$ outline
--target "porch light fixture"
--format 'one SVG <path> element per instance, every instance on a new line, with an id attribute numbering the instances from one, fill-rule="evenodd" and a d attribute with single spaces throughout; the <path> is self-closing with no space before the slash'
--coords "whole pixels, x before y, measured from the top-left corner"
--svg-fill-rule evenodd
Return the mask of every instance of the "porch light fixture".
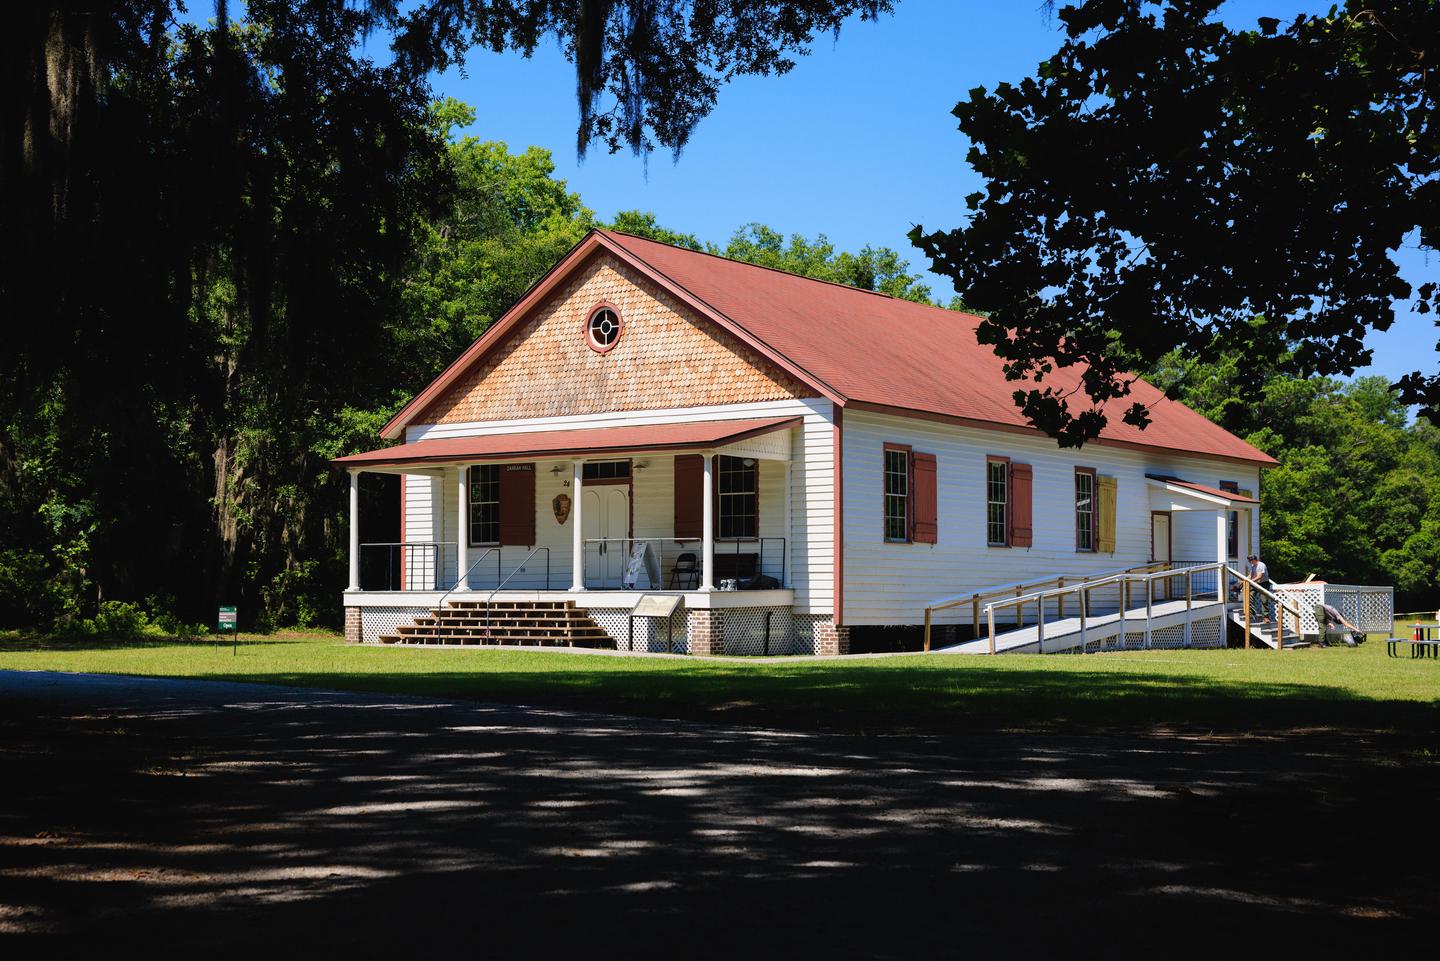
<path id="1" fill-rule="evenodd" d="M 552 475 L 559 475 L 568 471 L 571 465 L 567 464 L 560 464 L 556 463 L 549 471 Z"/>

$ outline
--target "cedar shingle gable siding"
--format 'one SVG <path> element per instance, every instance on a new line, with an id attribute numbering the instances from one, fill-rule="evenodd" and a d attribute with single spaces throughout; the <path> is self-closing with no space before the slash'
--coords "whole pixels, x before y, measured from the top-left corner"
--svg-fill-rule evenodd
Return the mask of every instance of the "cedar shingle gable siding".
<path id="1" fill-rule="evenodd" d="M 452 385 L 413 422 L 436 424 L 763 401 L 807 397 L 814 393 L 762 358 L 711 321 L 701 319 L 647 279 L 608 254 L 598 254 L 488 357 Z M 613 349 L 601 355 L 588 347 L 583 327 L 592 307 L 601 301 L 614 305 L 622 316 L 623 330 Z"/>

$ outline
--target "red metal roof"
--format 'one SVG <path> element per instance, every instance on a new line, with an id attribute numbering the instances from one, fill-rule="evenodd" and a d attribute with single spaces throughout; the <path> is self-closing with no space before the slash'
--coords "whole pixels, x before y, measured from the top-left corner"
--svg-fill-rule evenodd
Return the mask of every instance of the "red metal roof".
<path id="1" fill-rule="evenodd" d="M 1011 398 L 1021 383 L 1006 380 L 1000 360 L 974 335 L 979 317 L 785 273 L 609 231 L 601 231 L 610 240 L 674 282 L 845 398 L 845 404 L 870 405 L 1008 427 L 1031 428 Z M 1108 423 L 1101 440 L 1272 464 L 1274 459 L 1143 381 L 1135 382 L 1130 397 L 1107 404 Z M 1123 410 L 1137 401 L 1150 407 L 1151 423 L 1144 431 L 1122 422 Z M 1046 382 L 1068 390 L 1080 384 L 1080 372 L 1073 368 L 1048 377 Z"/>
<path id="2" fill-rule="evenodd" d="M 731 260 L 610 231 L 595 230 L 580 243 L 459 358 L 382 428 L 382 437 L 393 438 L 451 384 L 517 328 L 521 320 L 588 257 L 601 247 L 631 264 L 766 357 L 842 407 L 877 410 L 1004 430 L 1035 432 L 1012 402 L 1012 394 L 1025 383 L 1007 381 L 998 358 L 975 338 L 978 317 Z M 1099 442 L 1269 464 L 1277 461 L 1143 381 L 1134 382 L 1131 396 L 1107 404 L 1108 423 Z M 1152 423 L 1143 431 L 1122 421 L 1123 412 L 1133 401 L 1148 405 Z M 1079 367 L 1053 373 L 1045 382 L 1067 391 L 1080 385 Z"/>
<path id="3" fill-rule="evenodd" d="M 802 421 L 797 417 L 719 421 L 552 431 L 524 432 L 423 440 L 333 459 L 339 465 L 356 468 L 534 457 L 631 453 L 656 450 L 687 450 L 717 447 L 792 426 Z"/>

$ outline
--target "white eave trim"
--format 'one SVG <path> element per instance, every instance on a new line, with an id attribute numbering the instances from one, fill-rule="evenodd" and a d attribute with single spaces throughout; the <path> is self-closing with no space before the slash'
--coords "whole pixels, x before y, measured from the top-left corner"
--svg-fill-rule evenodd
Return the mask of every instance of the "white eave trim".
<path id="1" fill-rule="evenodd" d="M 1248 500 L 1238 503 L 1228 498 L 1220 497 L 1154 478 L 1146 477 L 1147 485 L 1155 489 L 1163 490 L 1174 496 L 1193 500 L 1209 507 L 1222 508 L 1236 510 L 1248 510 L 1257 505 Z"/>

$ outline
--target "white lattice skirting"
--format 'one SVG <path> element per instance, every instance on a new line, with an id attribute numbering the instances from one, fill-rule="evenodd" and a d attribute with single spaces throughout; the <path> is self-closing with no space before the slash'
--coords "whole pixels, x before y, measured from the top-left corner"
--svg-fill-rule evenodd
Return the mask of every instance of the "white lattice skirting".
<path id="1" fill-rule="evenodd" d="M 725 609 L 721 615 L 725 655 L 799 655 L 816 653 L 816 623 L 829 619 L 827 615 L 797 614 L 787 607 Z M 672 616 L 669 635 L 665 621 L 654 618 L 634 618 L 633 632 L 628 609 L 589 608 L 590 615 L 615 641 L 619 651 L 690 653 L 689 620 L 691 613 L 682 609 Z"/>
<path id="2" fill-rule="evenodd" d="M 361 622 L 361 643 L 378 644 L 380 635 L 395 634 L 398 626 L 412 624 L 416 618 L 430 614 L 430 609 L 426 607 L 359 607 Z"/>

